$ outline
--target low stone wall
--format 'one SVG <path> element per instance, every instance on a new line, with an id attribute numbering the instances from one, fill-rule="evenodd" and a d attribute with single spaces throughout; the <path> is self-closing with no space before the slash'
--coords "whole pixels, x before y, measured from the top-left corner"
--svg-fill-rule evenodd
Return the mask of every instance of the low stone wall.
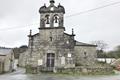
<path id="1" fill-rule="evenodd" d="M 39 73 L 38 72 L 38 68 L 36 67 L 32 67 L 29 65 L 28 65 L 24 68 L 26 68 L 26 73 L 35 74 Z"/>
<path id="2" fill-rule="evenodd" d="M 59 68 L 57 69 L 57 73 L 63 73 L 68 74 L 72 73 L 77 74 L 109 74 L 113 73 L 113 68 L 111 67 L 86 67 L 80 66 L 82 67 L 68 68 Z"/>
<path id="3" fill-rule="evenodd" d="M 109 66 L 108 68 L 108 66 L 104 67 L 106 66 L 99 67 L 101 66 L 94 67 L 96 66 L 92 67 L 94 66 L 90 67 L 91 66 L 81 66 L 73 68 L 51 68 L 37 67 L 32 67 L 29 65 L 27 66 L 26 67 L 26 73 L 30 73 L 34 74 L 44 72 L 51 72 L 63 74 L 97 74 L 101 75 L 105 74 L 109 74 L 113 73 L 113 68 Z"/>

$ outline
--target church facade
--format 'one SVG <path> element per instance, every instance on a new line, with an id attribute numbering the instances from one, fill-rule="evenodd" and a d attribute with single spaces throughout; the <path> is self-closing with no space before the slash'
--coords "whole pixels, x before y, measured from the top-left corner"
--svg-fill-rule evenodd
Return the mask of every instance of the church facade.
<path id="1" fill-rule="evenodd" d="M 96 45 L 89 44 L 80 42 L 76 40 L 75 41 L 75 36 L 74 31 L 72 28 L 72 33 L 70 34 L 65 33 L 64 20 L 65 8 L 60 4 L 57 6 L 55 6 L 55 2 L 54 0 L 50 0 L 50 5 L 48 6 L 45 5 L 41 7 L 39 11 L 40 15 L 40 22 L 39 33 L 37 33 L 33 35 L 31 30 L 30 29 L 29 39 L 28 50 L 24 53 L 20 55 L 19 64 L 20 66 L 24 66 L 28 65 L 32 67 L 41 69 L 47 71 L 52 71 L 56 70 L 57 72 L 57 68 L 74 68 L 77 66 L 91 65 L 95 63 L 97 57 L 96 50 Z"/>

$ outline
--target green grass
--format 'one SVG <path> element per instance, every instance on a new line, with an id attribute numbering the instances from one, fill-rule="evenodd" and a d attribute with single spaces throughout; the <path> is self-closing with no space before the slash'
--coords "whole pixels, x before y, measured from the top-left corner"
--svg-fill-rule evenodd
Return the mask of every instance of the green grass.
<path id="1" fill-rule="evenodd" d="M 115 75 L 115 72 L 113 71 L 109 72 L 98 72 L 84 73 L 81 72 L 77 73 L 69 72 L 70 73 L 65 72 L 67 73 L 60 73 L 46 72 L 40 74 L 43 74 L 48 75 L 59 76 L 63 77 L 70 76 L 77 76 L 75 77 L 80 76 L 100 76 L 111 75 Z"/>

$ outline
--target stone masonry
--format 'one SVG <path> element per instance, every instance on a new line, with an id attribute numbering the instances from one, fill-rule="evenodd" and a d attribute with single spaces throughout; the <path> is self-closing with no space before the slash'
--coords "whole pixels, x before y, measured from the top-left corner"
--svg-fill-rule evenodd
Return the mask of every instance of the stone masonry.
<path id="1" fill-rule="evenodd" d="M 75 36 L 73 28 L 72 30 L 72 34 L 68 34 L 63 31 L 65 31 L 64 22 L 64 17 L 65 11 L 64 7 L 60 4 L 57 6 L 55 6 L 55 2 L 54 0 L 50 0 L 50 5 L 48 6 L 45 5 L 41 7 L 39 11 L 40 15 L 40 22 L 39 33 L 32 35 L 32 31 L 30 30 L 29 38 L 29 42 L 28 49 L 25 53 L 21 54 L 22 58 L 21 56 L 19 60 L 20 64 L 18 65 L 23 66 L 24 66 L 28 65 L 32 67 L 37 68 L 38 67 L 43 69 L 47 71 L 53 71 L 58 69 L 56 68 L 73 68 L 80 65 L 90 65 L 95 63 L 96 59 L 96 45 L 93 45 L 80 42 L 76 41 L 74 38 Z"/>

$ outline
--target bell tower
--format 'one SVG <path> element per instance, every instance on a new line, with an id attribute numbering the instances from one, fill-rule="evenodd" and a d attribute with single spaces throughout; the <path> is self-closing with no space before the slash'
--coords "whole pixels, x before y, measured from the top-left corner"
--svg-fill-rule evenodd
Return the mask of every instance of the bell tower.
<path id="1" fill-rule="evenodd" d="M 39 9 L 40 17 L 40 29 L 53 28 L 64 28 L 64 18 L 65 10 L 63 6 L 59 3 L 59 5 L 57 6 L 55 6 L 55 1 L 54 0 L 50 0 L 50 5 L 48 6 L 47 7 L 45 3 L 44 6 L 43 6 Z"/>

